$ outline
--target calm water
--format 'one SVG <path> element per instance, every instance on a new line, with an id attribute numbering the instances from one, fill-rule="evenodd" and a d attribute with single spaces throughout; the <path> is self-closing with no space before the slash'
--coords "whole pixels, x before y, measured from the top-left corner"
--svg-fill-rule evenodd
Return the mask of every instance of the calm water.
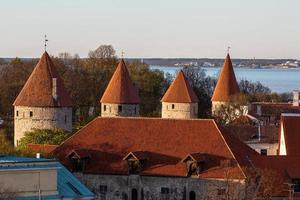
<path id="1" fill-rule="evenodd" d="M 300 90 L 300 68 L 294 69 L 260 69 L 240 68 L 235 68 L 235 73 L 238 80 L 245 79 L 255 82 L 259 81 L 264 85 L 268 87 L 274 92 L 280 92 L 278 93 L 286 92 L 290 92 L 296 89 Z M 173 75 L 181 68 L 179 67 L 174 67 L 154 66 L 150 66 L 151 69 L 159 69 L 165 72 L 167 72 Z M 220 68 L 204 68 L 207 75 L 217 77 L 220 71 Z"/>

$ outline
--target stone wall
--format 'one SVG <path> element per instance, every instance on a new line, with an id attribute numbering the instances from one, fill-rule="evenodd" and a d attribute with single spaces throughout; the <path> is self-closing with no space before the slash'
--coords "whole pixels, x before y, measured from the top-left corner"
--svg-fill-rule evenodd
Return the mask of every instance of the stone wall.
<path id="1" fill-rule="evenodd" d="M 72 107 L 50 107 L 46 108 L 42 107 L 32 107 L 16 106 L 14 109 L 14 143 L 16 147 L 19 140 L 23 137 L 25 132 L 34 129 L 32 128 L 41 129 L 46 129 L 61 128 L 72 132 Z"/>
<path id="2" fill-rule="evenodd" d="M 139 115 L 139 111 L 140 109 L 138 104 L 114 104 L 102 103 L 101 106 L 101 116 L 104 117 L 138 117 Z"/>
<path id="3" fill-rule="evenodd" d="M 134 200 L 132 194 L 133 190 L 137 190 L 137 200 L 161 200 L 165 199 L 180 200 L 189 200 L 192 192 L 196 193 L 196 199 L 201 200 L 208 196 L 208 192 L 211 197 L 222 197 L 217 195 L 218 189 L 225 189 L 225 181 L 215 180 L 204 180 L 197 177 L 192 178 L 184 177 L 154 177 L 150 176 L 128 175 L 106 175 L 88 174 L 76 173 L 75 175 L 96 195 L 95 199 L 104 200 Z M 239 181 L 238 185 L 242 185 Z"/>
<path id="4" fill-rule="evenodd" d="M 175 118 L 186 119 L 197 118 L 198 112 L 198 103 L 176 103 L 162 102 L 162 118 Z"/>

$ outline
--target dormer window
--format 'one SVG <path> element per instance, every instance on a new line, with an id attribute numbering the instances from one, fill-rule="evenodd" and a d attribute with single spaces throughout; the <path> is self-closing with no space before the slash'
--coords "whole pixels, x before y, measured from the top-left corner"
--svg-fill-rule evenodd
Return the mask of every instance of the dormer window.
<path id="1" fill-rule="evenodd" d="M 131 174 L 139 174 L 142 170 L 144 166 L 147 159 L 146 160 L 146 156 L 145 152 L 141 151 L 136 151 L 138 152 L 131 152 L 124 157 L 123 160 L 127 161 L 128 167 L 128 173 Z"/>
<path id="2" fill-rule="evenodd" d="M 82 150 L 82 149 L 80 150 L 74 150 L 67 156 L 69 159 L 72 165 L 72 171 L 75 172 L 83 172 L 85 170 L 86 166 L 88 163 L 91 157 L 88 151 L 86 150 Z"/>
<path id="3" fill-rule="evenodd" d="M 186 164 L 187 174 L 188 177 L 195 175 L 200 175 L 198 174 L 206 170 L 205 169 L 205 168 L 207 160 L 207 155 L 202 153 L 192 153 L 194 154 L 189 154 L 181 161 L 184 162 Z"/>

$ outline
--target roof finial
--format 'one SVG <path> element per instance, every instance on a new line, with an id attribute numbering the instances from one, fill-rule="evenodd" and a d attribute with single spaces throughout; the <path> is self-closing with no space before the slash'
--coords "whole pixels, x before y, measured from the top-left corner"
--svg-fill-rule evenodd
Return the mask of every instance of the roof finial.
<path id="1" fill-rule="evenodd" d="M 125 53 L 122 49 L 121 56 L 122 60 L 123 59 L 125 54 Z"/>
<path id="2" fill-rule="evenodd" d="M 229 45 L 227 48 L 227 52 L 229 55 L 231 47 Z"/>
<path id="3" fill-rule="evenodd" d="M 47 41 L 48 43 L 47 35 L 44 35 L 44 39 L 45 37 L 44 42 L 44 46 L 46 52 L 47 49 Z"/>

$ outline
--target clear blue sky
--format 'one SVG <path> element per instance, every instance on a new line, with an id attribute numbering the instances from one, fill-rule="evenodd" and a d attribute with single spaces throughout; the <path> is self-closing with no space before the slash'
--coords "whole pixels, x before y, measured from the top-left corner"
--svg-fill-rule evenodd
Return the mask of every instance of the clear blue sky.
<path id="1" fill-rule="evenodd" d="M 56 55 L 60 52 L 78 53 L 81 57 L 87 56 L 88 51 L 102 44 L 113 44 L 119 56 L 121 51 L 125 50 L 125 57 L 205 57 L 224 58 L 227 46 L 232 46 L 231 53 L 233 58 L 293 58 L 300 59 L 300 0 L 0 0 L 0 57 L 39 57 L 43 51 L 43 35 L 47 33 L 49 40 L 48 50 L 50 54 Z"/>

